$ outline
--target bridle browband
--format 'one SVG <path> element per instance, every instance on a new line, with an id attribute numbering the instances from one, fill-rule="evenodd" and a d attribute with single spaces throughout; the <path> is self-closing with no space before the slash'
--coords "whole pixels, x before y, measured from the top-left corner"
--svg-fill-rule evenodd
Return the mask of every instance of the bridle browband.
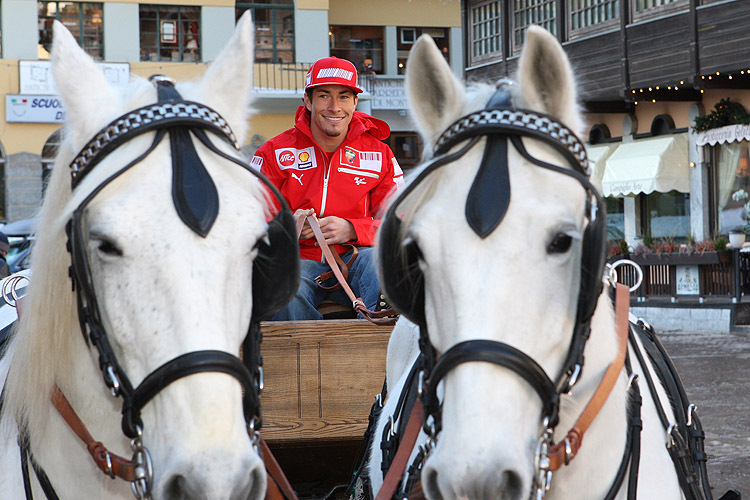
<path id="1" fill-rule="evenodd" d="M 423 180 L 438 169 L 459 159 L 475 145 L 481 137 L 487 137 L 484 158 L 470 190 L 466 208 L 467 223 L 482 239 L 492 232 L 504 217 L 510 198 L 510 189 L 507 160 L 507 140 L 527 160 L 537 166 L 575 178 L 587 192 L 588 224 L 583 240 L 583 255 L 594 255 L 594 264 L 583 273 L 575 325 L 571 343 L 561 371 L 554 382 L 530 356 L 507 344 L 490 340 L 471 340 L 459 343 L 438 356 L 429 338 L 424 311 L 424 289 L 421 283 L 405 283 L 402 276 L 389 275 L 381 255 L 386 295 L 394 306 L 420 326 L 420 346 L 424 368 L 420 376 L 420 393 L 424 406 L 423 430 L 429 435 L 425 453 L 432 448 L 442 427 L 440 402 L 437 396 L 437 387 L 446 374 L 462 363 L 481 361 L 508 368 L 525 380 L 539 396 L 542 402 L 543 440 L 551 445 L 552 431 L 559 421 L 558 415 L 560 395 L 568 392 L 578 379 L 583 365 L 583 351 L 590 332 L 590 321 L 602 288 L 605 244 L 603 229 L 606 225 L 601 197 L 589 180 L 590 170 L 584 145 L 571 130 L 551 116 L 527 110 L 511 108 L 509 92 L 501 85 L 484 109 L 457 120 L 436 141 L 435 156 L 397 197 L 387 211 L 381 231 L 381 251 L 385 239 L 387 245 L 399 245 L 402 224 L 397 212 L 398 206 Z M 560 153 L 572 169 L 544 162 L 530 155 L 520 139 L 525 136 L 540 140 Z M 548 488 L 550 477 L 548 464 L 546 470 L 536 471 L 536 491 L 544 491 Z M 407 294 L 401 289 L 405 285 L 411 293 Z M 407 300 L 406 306 L 397 299 Z"/>
<path id="2" fill-rule="evenodd" d="M 211 372 L 225 373 L 237 379 L 243 389 L 243 412 L 253 447 L 258 450 L 260 422 L 260 393 L 263 383 L 260 353 L 259 319 L 253 314 L 244 346 L 244 362 L 226 351 L 204 350 L 185 353 L 165 363 L 146 376 L 138 386 L 134 386 L 118 361 L 104 326 L 96 294 L 87 252 L 83 220 L 86 207 L 108 184 L 148 156 L 169 133 L 173 163 L 172 197 L 178 214 L 185 224 L 203 238 L 207 235 L 218 213 L 218 199 L 215 186 L 198 156 L 191 139 L 191 134 L 214 153 L 239 165 L 258 178 L 275 197 L 280 207 L 280 214 L 287 215 L 288 206 L 274 185 L 244 161 L 221 150 L 212 143 L 204 131 L 209 131 L 238 150 L 238 143 L 228 124 L 217 112 L 202 104 L 183 100 L 169 77 L 157 75 L 150 78 L 157 89 L 159 102 L 137 109 L 115 120 L 101 130 L 79 153 L 71 163 L 72 188 L 76 188 L 84 178 L 105 156 L 133 138 L 153 131 L 156 135 L 147 150 L 95 187 L 78 206 L 66 225 L 67 247 L 72 259 L 70 274 L 76 294 L 80 327 L 86 343 L 96 348 L 104 381 L 113 396 L 122 397 L 122 432 L 130 438 L 134 453 L 133 460 L 123 468 L 128 471 L 119 476 L 132 482 L 134 495 L 140 499 L 151 499 L 152 475 L 150 454 L 142 442 L 143 423 L 140 414 L 143 407 L 162 390 L 176 380 L 198 373 Z M 57 388 L 53 400 L 57 409 L 70 405 Z M 94 452 L 90 450 L 100 468 L 113 477 L 116 473 L 111 466 L 102 467 Z M 105 448 L 106 460 L 111 460 Z M 75 426 L 66 418 L 69 425 Z"/>

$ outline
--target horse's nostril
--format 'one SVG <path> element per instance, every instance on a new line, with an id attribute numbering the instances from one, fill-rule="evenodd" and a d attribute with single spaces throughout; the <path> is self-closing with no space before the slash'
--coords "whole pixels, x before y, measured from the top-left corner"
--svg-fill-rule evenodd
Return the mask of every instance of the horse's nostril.
<path id="1" fill-rule="evenodd" d="M 164 490 L 164 500 L 196 500 L 201 498 L 200 492 L 196 492 L 195 485 L 189 482 L 186 477 L 180 474 L 176 474 L 170 479 L 166 483 Z"/>
<path id="2" fill-rule="evenodd" d="M 513 471 L 504 471 L 502 474 L 502 481 L 499 490 L 504 496 L 501 498 L 516 499 L 520 500 L 522 497 L 523 482 L 517 472 Z"/>
<path id="3" fill-rule="evenodd" d="M 442 500 L 443 498 L 438 482 L 438 471 L 434 468 L 429 467 L 423 472 L 422 476 L 423 488 L 427 497 L 433 500 Z"/>

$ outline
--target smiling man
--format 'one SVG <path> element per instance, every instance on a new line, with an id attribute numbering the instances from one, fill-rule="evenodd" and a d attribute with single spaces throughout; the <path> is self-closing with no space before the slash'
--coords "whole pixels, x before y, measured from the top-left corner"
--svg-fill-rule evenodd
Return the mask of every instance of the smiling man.
<path id="1" fill-rule="evenodd" d="M 391 134 L 387 123 L 355 110 L 360 93 L 355 66 L 345 59 L 331 57 L 317 60 L 307 73 L 303 105 L 298 108 L 294 127 L 273 138 L 260 147 L 251 162 L 276 185 L 297 216 L 315 214 L 327 243 L 347 262 L 351 261 L 352 246 L 358 246 L 358 257 L 349 265 L 348 281 L 354 293 L 363 300 L 368 309 L 375 310 L 380 290 L 376 268 L 372 262 L 372 247 L 376 230 L 380 223 L 376 217 L 386 198 L 396 186 L 403 182 L 403 174 L 391 149 L 383 141 Z M 343 290 L 328 291 L 315 283 L 315 278 L 329 269 L 313 236 L 312 230 L 306 223 L 300 236 L 301 282 L 295 299 L 271 319 L 278 320 L 297 320 L 322 318 L 316 308 L 326 297 L 344 305 L 352 305 Z"/>

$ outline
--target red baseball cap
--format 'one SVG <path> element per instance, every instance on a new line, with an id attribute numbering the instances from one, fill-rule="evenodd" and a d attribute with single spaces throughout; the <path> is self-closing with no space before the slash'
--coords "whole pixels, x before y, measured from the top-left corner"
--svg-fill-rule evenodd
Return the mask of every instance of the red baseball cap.
<path id="1" fill-rule="evenodd" d="M 352 90 L 356 93 L 361 93 L 364 91 L 357 86 L 357 72 L 355 66 L 349 61 L 345 59 L 334 57 L 323 58 L 315 62 L 308 72 L 306 76 L 305 90 L 316 87 L 326 85 L 340 85 L 348 88 Z"/>

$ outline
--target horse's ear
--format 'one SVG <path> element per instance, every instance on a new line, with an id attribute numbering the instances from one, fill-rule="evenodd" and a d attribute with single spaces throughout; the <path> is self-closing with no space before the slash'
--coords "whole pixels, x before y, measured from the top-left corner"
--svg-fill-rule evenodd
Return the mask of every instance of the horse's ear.
<path id="1" fill-rule="evenodd" d="M 199 83 L 199 91 L 203 100 L 221 114 L 228 122 L 240 142 L 244 141 L 248 128 L 247 120 L 250 114 L 250 105 L 252 100 L 254 53 L 254 29 L 250 9 L 239 19 L 232 37 L 207 70 L 204 76 Z"/>
<path id="2" fill-rule="evenodd" d="M 410 52 L 407 64 L 405 84 L 411 110 L 413 111 L 416 122 L 427 144 L 432 145 L 443 131 L 455 120 L 461 116 L 465 99 L 464 87 L 454 75 L 444 57 L 430 36 L 422 34 L 416 42 Z"/>
<path id="3" fill-rule="evenodd" d="M 81 49 L 72 34 L 59 21 L 55 21 L 53 27 L 53 47 L 51 53 L 51 64 L 54 79 L 66 111 L 67 130 L 76 145 L 81 145 L 93 135 L 103 123 L 113 119 L 109 116 L 101 116 L 103 110 L 118 109 L 112 104 L 119 101 L 119 93 L 109 83 L 92 58 Z"/>
<path id="4" fill-rule="evenodd" d="M 563 122 L 578 134 L 582 129 L 582 119 L 578 108 L 575 78 L 567 56 L 557 39 L 544 29 L 537 26 L 530 26 L 526 32 L 526 39 L 519 62 L 518 79 L 523 97 L 529 109 L 549 114 Z"/>

